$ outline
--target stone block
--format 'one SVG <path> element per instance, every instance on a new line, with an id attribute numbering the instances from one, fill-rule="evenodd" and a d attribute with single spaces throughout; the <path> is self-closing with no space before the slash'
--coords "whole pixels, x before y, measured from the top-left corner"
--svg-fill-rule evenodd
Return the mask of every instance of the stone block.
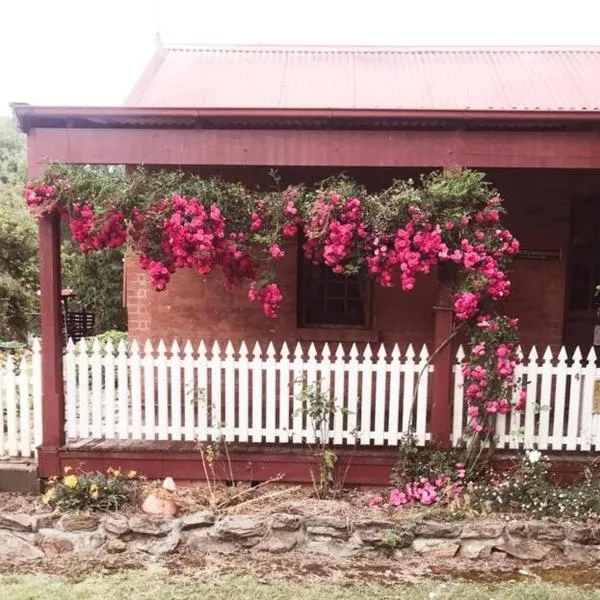
<path id="1" fill-rule="evenodd" d="M 461 523 L 449 522 L 426 521 L 416 526 L 415 531 L 416 538 L 455 538 L 460 537 L 463 525 Z"/>
<path id="2" fill-rule="evenodd" d="M 412 549 L 419 554 L 437 558 L 451 558 L 456 555 L 460 547 L 459 541 L 455 539 L 443 538 L 439 539 L 433 538 L 417 538 L 412 543 Z"/>

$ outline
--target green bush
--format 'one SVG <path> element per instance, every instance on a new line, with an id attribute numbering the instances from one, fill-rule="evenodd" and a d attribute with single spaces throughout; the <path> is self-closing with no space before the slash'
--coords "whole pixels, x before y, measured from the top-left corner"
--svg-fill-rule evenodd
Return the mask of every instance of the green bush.
<path id="1" fill-rule="evenodd" d="M 86 510 L 97 511 L 118 510 L 133 502 L 136 497 L 136 489 L 135 482 L 138 477 L 135 471 L 124 474 L 117 470 L 109 468 L 106 473 L 94 472 L 76 474 L 71 467 L 65 467 L 65 477 L 59 478 L 51 478 L 43 500 L 52 507 L 67 510 Z"/>
<path id="2" fill-rule="evenodd" d="M 596 518 L 600 516 L 600 486 L 591 477 L 582 483 L 563 488 L 552 483 L 548 476 L 550 464 L 538 451 L 530 451 L 516 464 L 515 468 L 502 476 L 492 476 L 488 482 L 479 484 L 469 484 L 465 497 L 466 501 L 471 508 L 480 512 L 512 512 L 525 514 L 536 518 L 545 517 Z"/>
<path id="3" fill-rule="evenodd" d="M 441 475 L 449 475 L 454 474 L 459 457 L 456 452 L 439 450 L 434 447 L 418 447 L 416 435 L 413 431 L 409 431 L 400 438 L 398 449 L 398 459 L 392 470 L 391 477 L 391 482 L 394 487 L 403 488 L 405 484 L 415 481 L 419 481 L 423 478 L 433 481 Z"/>

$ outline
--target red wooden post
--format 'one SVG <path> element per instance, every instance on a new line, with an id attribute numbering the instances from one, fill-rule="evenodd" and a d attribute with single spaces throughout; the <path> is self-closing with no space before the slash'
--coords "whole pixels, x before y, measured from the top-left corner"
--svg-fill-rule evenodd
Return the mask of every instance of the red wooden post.
<path id="1" fill-rule="evenodd" d="M 452 403 L 453 399 L 452 372 L 453 359 L 452 354 L 452 343 L 447 343 L 433 359 L 434 371 L 432 381 L 431 414 L 430 422 L 432 441 L 441 448 L 449 448 L 452 426 Z M 440 280 L 437 305 L 433 308 L 435 312 L 434 331 L 434 351 L 451 335 L 453 328 L 453 313 L 451 293 L 447 285 Z"/>
<path id="2" fill-rule="evenodd" d="M 42 414 L 43 424 L 42 428 L 43 438 L 39 459 L 40 474 L 43 476 L 58 475 L 58 460 L 57 449 L 65 443 L 65 407 L 63 377 L 63 360 L 62 353 L 63 337 L 61 323 L 61 273 L 60 250 L 60 217 L 58 213 L 44 214 L 39 221 L 40 289 L 41 328 L 42 344 L 41 357 L 42 379 Z"/>

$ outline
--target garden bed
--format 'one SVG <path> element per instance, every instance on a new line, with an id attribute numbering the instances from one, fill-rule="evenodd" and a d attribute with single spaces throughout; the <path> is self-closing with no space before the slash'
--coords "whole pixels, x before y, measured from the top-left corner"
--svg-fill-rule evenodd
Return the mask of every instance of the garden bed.
<path id="1" fill-rule="evenodd" d="M 144 514 L 137 503 L 120 512 L 91 513 L 51 510 L 36 497 L 0 493 L 0 563 L 29 562 L 40 563 L 59 555 L 83 555 L 103 561 L 118 553 L 126 561 L 168 560 L 172 557 L 225 557 L 233 555 L 260 562 L 276 555 L 289 555 L 304 563 L 364 562 L 368 564 L 397 564 L 398 559 L 437 568 L 442 560 L 451 571 L 458 564 L 500 564 L 509 569 L 524 560 L 546 564 L 594 564 L 600 560 L 600 526 L 593 520 L 579 521 L 560 519 L 529 519 L 515 515 L 494 514 L 483 516 L 468 511 L 437 507 L 368 507 L 373 494 L 363 490 L 348 491 L 338 500 L 315 499 L 309 487 L 289 487 L 273 484 L 260 488 L 244 501 L 216 510 L 207 509 L 208 489 L 202 486 L 178 489 L 177 496 L 180 509 L 175 519 Z M 223 494 L 231 499 L 245 489 L 223 488 Z"/>

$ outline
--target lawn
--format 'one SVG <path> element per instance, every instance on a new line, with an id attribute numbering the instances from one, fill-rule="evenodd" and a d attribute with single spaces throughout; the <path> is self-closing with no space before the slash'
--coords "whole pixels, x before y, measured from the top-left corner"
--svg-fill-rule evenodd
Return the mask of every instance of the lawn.
<path id="1" fill-rule="evenodd" d="M 94 575 L 76 583 L 67 583 L 59 578 L 43 575 L 12 575 L 0 576 L 0 600 L 97 600 L 180 600 L 323 600 L 389 600 L 394 599 L 427 600 L 562 600 L 600 600 L 600 590 L 579 588 L 555 584 L 531 582 L 527 583 L 509 582 L 494 584 L 484 584 L 463 582 L 445 583 L 437 581 L 387 586 L 365 583 L 354 585 L 282 583 L 266 584 L 247 577 L 224 577 L 192 583 L 187 577 L 170 577 L 166 580 L 162 577 L 142 572 L 130 572 L 113 575 Z"/>

